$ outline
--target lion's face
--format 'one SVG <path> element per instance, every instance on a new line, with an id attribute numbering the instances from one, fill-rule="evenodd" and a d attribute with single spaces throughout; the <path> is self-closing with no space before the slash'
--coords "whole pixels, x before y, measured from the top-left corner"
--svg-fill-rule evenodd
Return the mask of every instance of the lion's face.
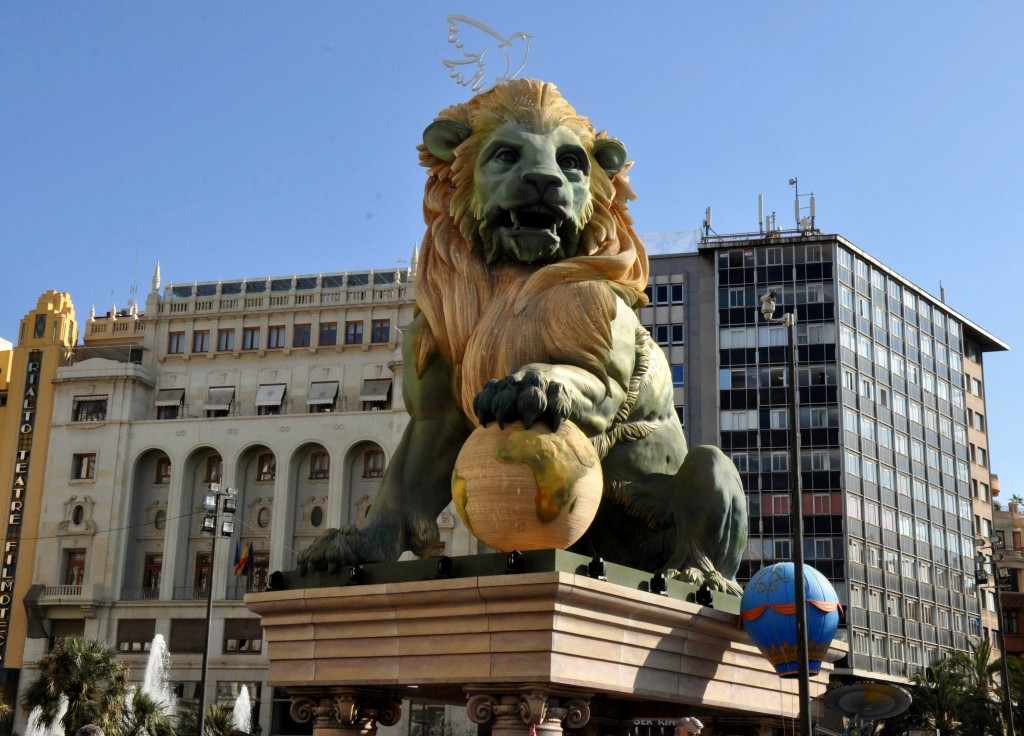
<path id="1" fill-rule="evenodd" d="M 452 192 L 449 213 L 469 244 L 483 254 L 485 263 L 544 264 L 595 252 L 612 236 L 607 218 L 598 228 L 600 237 L 590 237 L 587 230 L 597 209 L 609 209 L 615 186 L 610 181 L 626 167 L 626 148 L 617 140 L 595 134 L 592 125 L 561 98 L 553 86 L 529 80 L 515 80 L 445 112 L 424 131 L 424 149 L 435 158 L 450 165 Z"/>
<path id="2" fill-rule="evenodd" d="M 580 234 L 591 213 L 590 175 L 591 162 L 584 144 L 575 132 L 564 126 L 543 132 L 534 132 L 515 122 L 509 122 L 497 129 L 483 144 L 474 172 L 473 211 L 481 226 L 479 231 L 487 253 L 519 263 L 535 263 L 562 259 L 576 254 Z"/>

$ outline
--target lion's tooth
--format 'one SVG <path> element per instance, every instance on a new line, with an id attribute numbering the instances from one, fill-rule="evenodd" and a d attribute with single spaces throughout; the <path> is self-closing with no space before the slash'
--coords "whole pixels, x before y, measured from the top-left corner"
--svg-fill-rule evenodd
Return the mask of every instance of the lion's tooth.
<path id="1" fill-rule="evenodd" d="M 513 210 L 509 212 L 515 229 L 519 229 L 520 225 L 518 216 L 517 211 Z"/>

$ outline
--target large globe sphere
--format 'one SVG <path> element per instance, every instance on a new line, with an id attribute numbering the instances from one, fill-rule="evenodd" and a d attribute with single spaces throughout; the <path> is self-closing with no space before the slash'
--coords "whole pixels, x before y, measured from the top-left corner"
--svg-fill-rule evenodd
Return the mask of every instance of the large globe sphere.
<path id="1" fill-rule="evenodd" d="M 455 507 L 465 525 L 480 541 L 499 551 L 550 549 L 567 549 L 584 534 L 595 516 L 602 496 L 603 480 L 599 458 L 590 441 L 573 423 L 563 422 L 555 432 L 539 421 L 527 430 L 520 421 L 501 428 L 495 423 L 476 429 L 465 443 L 456 461 L 452 479 L 452 494 Z"/>

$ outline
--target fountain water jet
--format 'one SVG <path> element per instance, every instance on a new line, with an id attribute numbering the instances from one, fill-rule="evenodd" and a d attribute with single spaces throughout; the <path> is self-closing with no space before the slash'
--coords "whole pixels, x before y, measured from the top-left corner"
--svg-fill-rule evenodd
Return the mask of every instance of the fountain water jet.
<path id="1" fill-rule="evenodd" d="M 164 637 L 157 633 L 151 643 L 142 689 L 156 704 L 162 713 L 173 714 L 175 706 L 175 698 L 169 682 L 170 662 L 169 652 Z"/>
<path id="2" fill-rule="evenodd" d="M 61 695 L 60 702 L 56 718 L 52 725 L 48 728 L 39 722 L 42 714 L 41 709 L 37 706 L 30 713 L 27 725 L 26 736 L 64 736 L 64 731 L 62 723 L 62 719 L 66 713 L 68 708 L 68 702 L 66 696 Z"/>
<path id="3" fill-rule="evenodd" d="M 247 686 L 243 685 L 233 707 L 233 718 L 236 730 L 248 733 L 251 731 L 251 716 L 252 706 Z"/>

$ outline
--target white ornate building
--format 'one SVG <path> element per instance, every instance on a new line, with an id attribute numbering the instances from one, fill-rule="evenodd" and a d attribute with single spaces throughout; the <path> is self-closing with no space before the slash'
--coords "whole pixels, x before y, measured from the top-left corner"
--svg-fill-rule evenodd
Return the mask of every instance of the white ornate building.
<path id="1" fill-rule="evenodd" d="M 412 319 L 415 295 L 412 269 L 173 285 L 160 290 L 159 269 L 142 313 L 135 307 L 90 318 L 75 361 L 57 371 L 32 600 L 23 689 L 33 678 L 32 666 L 55 637 L 77 633 L 113 642 L 140 680 L 154 636 L 162 635 L 168 644 L 177 694 L 184 699 L 197 699 L 206 634 L 207 592 L 212 581 L 213 602 L 206 703 L 231 701 L 246 684 L 261 727 L 268 733 L 294 733 L 266 685 L 259 620 L 243 606 L 244 592 L 262 588 L 270 571 L 295 567 L 296 555 L 329 527 L 360 523 L 373 501 L 380 479 L 408 421 L 402 400 L 401 331 Z M 213 484 L 237 490 L 233 533 L 211 549 L 211 535 L 202 533 L 203 498 Z M 448 511 L 439 518 L 443 540 L 436 554 L 476 553 L 477 543 Z M 251 548 L 253 561 L 243 576 L 234 575 L 235 556 Z"/>

